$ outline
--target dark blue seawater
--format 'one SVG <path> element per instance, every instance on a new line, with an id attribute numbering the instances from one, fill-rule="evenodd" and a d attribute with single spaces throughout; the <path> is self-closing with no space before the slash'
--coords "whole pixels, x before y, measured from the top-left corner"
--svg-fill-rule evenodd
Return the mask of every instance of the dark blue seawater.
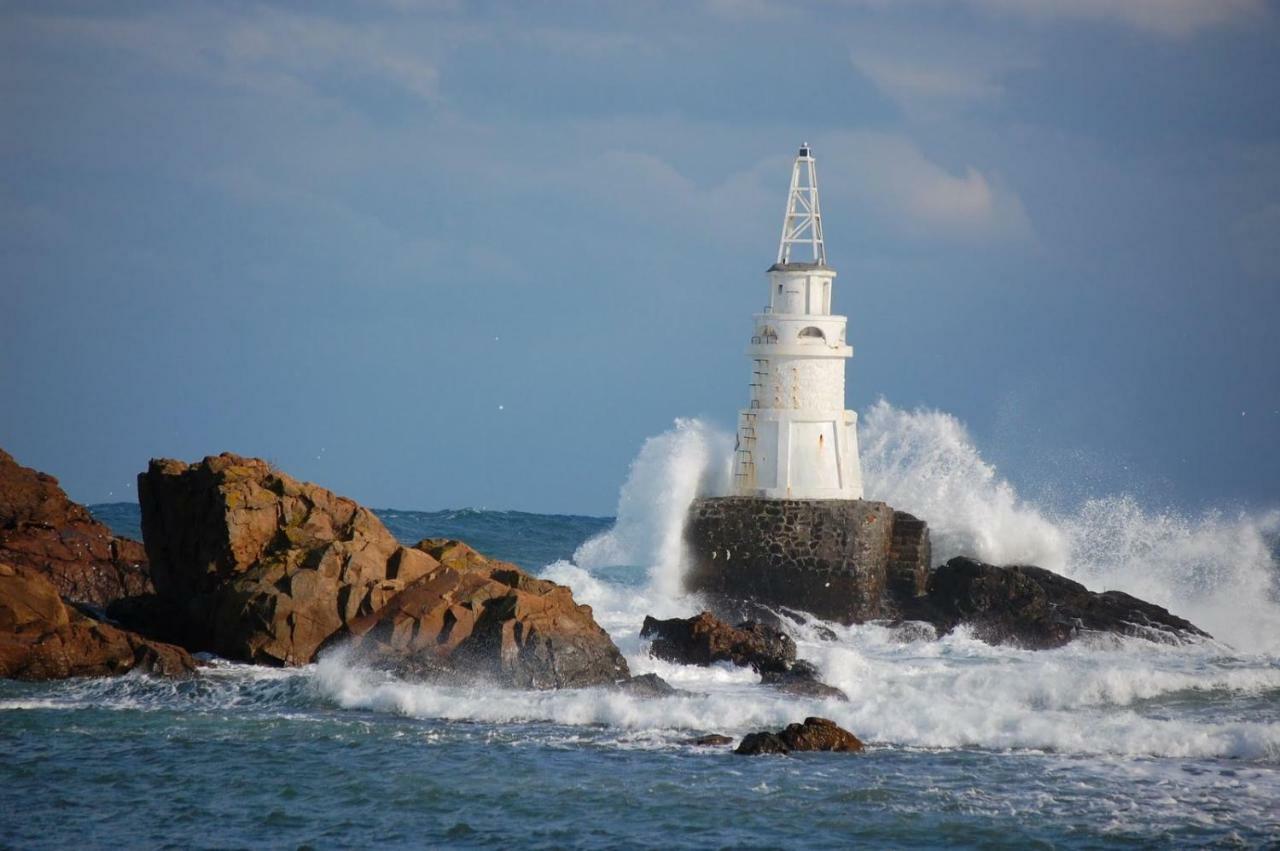
<path id="1" fill-rule="evenodd" d="M 374 512 L 394 535 L 408 546 L 426 537 L 445 537 L 463 540 L 488 556 L 512 562 L 528 570 L 534 570 L 558 560 L 568 559 L 584 540 L 609 528 L 614 518 L 567 515 L 544 515 L 513 511 L 485 511 L 465 509 L 428 512 L 404 511 L 375 508 Z M 136 503 L 119 502 L 90 506 L 91 513 L 118 534 L 142 541 L 140 509 Z"/>
<path id="2" fill-rule="evenodd" d="M 0 848 L 127 847 L 504 847 L 805 848 L 970 846 L 1072 848 L 1269 846 L 1280 837 L 1280 660 L 1266 652 L 1237 651 L 1217 643 L 1178 648 L 1137 641 L 1104 642 L 1039 653 L 988 647 L 961 635 L 928 642 L 885 626 L 837 627 L 834 642 L 813 624 L 796 627 L 800 651 L 852 697 L 848 703 L 809 701 L 772 692 L 747 670 L 686 668 L 650 660 L 635 632 L 644 614 L 690 612 L 697 602 L 666 598 L 655 590 L 644 567 L 569 565 L 577 545 L 610 525 L 604 519 L 477 511 L 378 513 L 401 540 L 450 535 L 570 585 L 596 612 L 638 672 L 656 671 L 692 695 L 645 701 L 593 689 L 550 693 L 435 687 L 358 669 L 337 654 L 305 669 L 281 671 L 221 663 L 191 680 L 171 682 L 139 676 L 42 684 L 0 681 Z M 694 734 L 775 728 L 810 714 L 830 716 L 871 743 L 866 754 L 748 758 L 685 743 Z M 124 534 L 138 535 L 136 506 L 94 506 L 95 513 Z"/>

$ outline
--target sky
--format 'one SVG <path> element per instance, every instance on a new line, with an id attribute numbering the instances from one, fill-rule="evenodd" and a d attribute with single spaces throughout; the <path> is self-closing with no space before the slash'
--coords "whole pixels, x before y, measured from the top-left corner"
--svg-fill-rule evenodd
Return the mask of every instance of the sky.
<path id="1" fill-rule="evenodd" d="M 984 455 L 1024 493 L 1134 493 L 1151 502 L 1188 507 L 1276 506 L 1280 492 L 1280 4 L 1253 0 L 919 0 L 485 3 L 441 2 L 42 2 L 0 4 L 0 447 L 58 478 L 76 501 L 133 500 L 133 480 L 152 457 L 197 458 L 227 450 L 257 456 L 374 507 L 462 507 L 609 514 L 638 447 L 680 417 L 701 417 L 730 431 L 748 395 L 750 316 L 765 303 L 794 150 L 807 141 L 816 155 L 836 310 L 849 316 L 848 406 L 863 411 L 877 400 L 949 412 L 964 422 Z"/>

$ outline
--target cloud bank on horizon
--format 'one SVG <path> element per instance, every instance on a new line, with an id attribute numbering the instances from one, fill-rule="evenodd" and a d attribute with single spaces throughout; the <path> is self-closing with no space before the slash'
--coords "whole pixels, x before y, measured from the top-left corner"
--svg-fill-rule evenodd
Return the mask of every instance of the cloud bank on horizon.
<path id="1" fill-rule="evenodd" d="M 0 446 L 60 476 L 76 499 L 132 499 L 127 483 L 153 454 L 192 457 L 227 449 L 263 456 L 371 504 L 426 508 L 463 505 L 608 512 L 636 447 L 679 415 L 729 423 L 746 396 L 742 347 L 776 243 L 789 161 L 800 140 L 816 149 L 839 309 L 851 316 L 850 404 L 862 408 L 878 397 L 953 411 L 1015 482 L 1050 492 L 1125 488 L 1180 503 L 1274 502 L 1280 408 L 1280 113 L 1280 17 L 1262 0 L 853 0 L 843 3 L 472 4 L 394 0 L 372 4 L 144 3 L 118 7 L 19 2 L 0 11 L 0 145 L 8 165 L 0 193 L 4 309 L 0 318 Z"/>

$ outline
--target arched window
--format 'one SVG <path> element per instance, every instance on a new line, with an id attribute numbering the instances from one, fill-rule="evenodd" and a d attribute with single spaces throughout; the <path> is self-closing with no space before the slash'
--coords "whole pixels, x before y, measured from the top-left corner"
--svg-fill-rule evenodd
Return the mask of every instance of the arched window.
<path id="1" fill-rule="evenodd" d="M 826 342 L 825 334 L 820 328 L 813 326 L 809 326 L 802 329 L 799 333 L 800 342 Z"/>

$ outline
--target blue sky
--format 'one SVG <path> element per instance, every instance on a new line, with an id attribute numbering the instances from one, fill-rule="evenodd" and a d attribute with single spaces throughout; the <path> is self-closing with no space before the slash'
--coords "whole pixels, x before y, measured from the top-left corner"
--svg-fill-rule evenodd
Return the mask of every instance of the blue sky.
<path id="1" fill-rule="evenodd" d="M 196 458 L 226 449 L 260 456 L 372 505 L 417 508 L 468 506 L 608 514 L 637 447 L 679 416 L 700 416 L 730 428 L 745 396 L 750 315 L 763 302 L 795 146 L 808 140 L 817 155 L 830 262 L 838 269 L 835 308 L 850 316 L 849 406 L 863 410 L 876 399 L 949 411 L 965 421 L 985 455 L 1025 492 L 1135 492 L 1151 501 L 1188 506 L 1276 504 L 1280 455 L 1280 7 L 1260 0 L 870 0 L 784 4 L 761 0 L 672 3 L 387 3 L 4 3 L 0 15 L 0 446 L 56 476 L 82 502 L 132 499 L 131 480 L 153 455 Z"/>

